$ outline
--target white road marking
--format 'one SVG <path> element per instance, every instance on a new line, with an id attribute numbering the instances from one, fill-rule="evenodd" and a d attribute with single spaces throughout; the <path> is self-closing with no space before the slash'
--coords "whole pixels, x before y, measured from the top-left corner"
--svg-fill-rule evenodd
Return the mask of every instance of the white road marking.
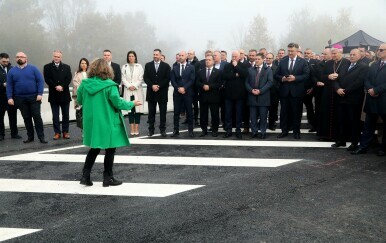
<path id="1" fill-rule="evenodd" d="M 3 241 L 9 240 L 14 238 L 29 234 L 37 232 L 43 230 L 41 229 L 34 229 L 16 228 L 10 228 L 0 227 L 0 242 Z"/>
<path id="2" fill-rule="evenodd" d="M 179 193 L 203 187 L 205 185 L 166 184 L 135 183 L 124 183 L 119 186 L 102 187 L 102 182 L 95 182 L 92 187 L 80 185 L 78 181 L 41 180 L 17 179 L 0 179 L 0 192 L 14 192 L 37 193 L 49 193 L 70 194 L 93 195 L 120 196 L 156 197 L 165 197 Z"/>

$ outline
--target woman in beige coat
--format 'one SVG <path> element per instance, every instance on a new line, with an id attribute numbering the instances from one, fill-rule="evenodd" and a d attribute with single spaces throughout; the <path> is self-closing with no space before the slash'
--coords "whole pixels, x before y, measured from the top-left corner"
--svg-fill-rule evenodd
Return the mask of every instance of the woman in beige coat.
<path id="1" fill-rule="evenodd" d="M 122 66 L 122 78 L 123 94 L 123 98 L 127 101 L 139 100 L 143 105 L 144 101 L 144 95 L 142 85 L 143 81 L 143 77 L 144 71 L 142 66 L 137 63 L 137 54 L 133 51 L 129 51 L 127 55 L 127 64 Z M 144 113 L 144 106 L 140 105 L 135 107 L 129 111 L 130 135 L 139 135 L 139 127 L 141 115 Z"/>
<path id="2" fill-rule="evenodd" d="M 74 105 L 75 109 L 79 107 L 78 103 L 77 102 L 77 91 L 82 81 L 82 80 L 87 78 L 87 72 L 89 65 L 89 61 L 85 58 L 81 58 L 79 62 L 78 70 L 76 71 L 72 82 L 73 82 L 72 98 L 74 99 Z"/>

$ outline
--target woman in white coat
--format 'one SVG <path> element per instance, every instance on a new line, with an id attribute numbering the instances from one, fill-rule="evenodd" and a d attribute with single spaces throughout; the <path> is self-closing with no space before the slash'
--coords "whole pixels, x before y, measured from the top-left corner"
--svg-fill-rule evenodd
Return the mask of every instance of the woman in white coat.
<path id="1" fill-rule="evenodd" d="M 122 78 L 123 94 L 123 98 L 128 101 L 136 100 L 141 101 L 141 104 L 144 104 L 144 95 L 142 85 L 143 81 L 143 77 L 144 71 L 142 65 L 137 63 L 137 54 L 133 51 L 129 51 L 127 55 L 127 64 L 122 65 Z M 135 107 L 128 112 L 130 127 L 130 135 L 139 135 L 139 127 L 141 115 L 144 113 L 144 106 L 140 105 Z"/>

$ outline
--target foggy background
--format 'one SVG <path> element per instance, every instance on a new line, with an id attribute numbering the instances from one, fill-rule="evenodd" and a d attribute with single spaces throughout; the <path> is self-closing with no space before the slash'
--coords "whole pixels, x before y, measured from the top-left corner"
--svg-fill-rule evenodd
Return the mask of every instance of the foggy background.
<path id="1" fill-rule="evenodd" d="M 24 51 L 28 56 L 28 62 L 41 68 L 52 60 L 52 50 L 57 49 L 63 50 L 63 62 L 71 65 L 72 73 L 76 71 L 80 58 L 85 57 L 91 60 L 102 55 L 103 49 L 111 49 L 113 56 L 113 61 L 122 65 L 126 62 L 126 55 L 129 50 L 136 51 L 139 63 L 143 64 L 152 60 L 152 50 L 159 47 L 166 56 L 166 62 L 172 64 L 175 60 L 175 54 L 181 50 L 194 49 L 198 58 L 203 59 L 205 49 L 216 49 L 228 51 L 228 61 L 232 49 L 258 49 L 264 47 L 276 54 L 279 48 L 285 48 L 289 42 L 298 42 L 303 50 L 308 47 L 320 54 L 330 38 L 334 44 L 361 29 L 381 41 L 386 41 L 386 32 L 381 24 L 386 22 L 386 1 L 382 0 L 367 1 L 359 0 L 325 0 L 321 1 L 299 0 L 283 1 L 239 0 L 217 0 L 213 1 L 203 0 L 188 1 L 166 0 L 159 1 L 143 0 L 139 1 L 129 0 L 114 0 L 108 1 L 86 0 L 0 0 L 0 15 L 2 20 L 0 27 L 0 52 L 7 52 L 10 56 L 11 63 L 15 63 L 14 58 L 17 51 Z"/>

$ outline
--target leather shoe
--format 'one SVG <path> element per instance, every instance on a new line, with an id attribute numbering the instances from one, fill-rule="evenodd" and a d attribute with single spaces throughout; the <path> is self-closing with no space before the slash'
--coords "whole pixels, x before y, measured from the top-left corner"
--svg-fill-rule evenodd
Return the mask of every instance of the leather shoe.
<path id="1" fill-rule="evenodd" d="M 12 135 L 11 138 L 14 139 L 21 139 L 22 137 L 20 135 L 16 134 L 17 135 Z"/>
<path id="2" fill-rule="evenodd" d="M 224 138 L 228 138 L 232 136 L 232 133 L 227 133 L 222 137 Z"/>
<path id="3" fill-rule="evenodd" d="M 189 131 L 189 137 L 194 137 L 194 135 L 193 131 Z"/>
<path id="4" fill-rule="evenodd" d="M 236 133 L 236 137 L 239 139 L 242 139 L 242 133 L 238 132 L 240 133 Z"/>
<path id="5" fill-rule="evenodd" d="M 171 136 L 171 137 L 175 137 L 179 136 L 179 131 L 175 130 Z"/>
<path id="6" fill-rule="evenodd" d="M 384 150 L 378 150 L 377 152 L 377 156 L 385 156 L 385 154 L 386 154 Z"/>
<path id="7" fill-rule="evenodd" d="M 205 131 L 203 131 L 199 136 L 199 137 L 203 137 L 207 135 L 209 133 Z"/>
<path id="8" fill-rule="evenodd" d="M 358 145 L 352 144 L 348 147 L 347 148 L 346 150 L 349 151 L 354 151 L 358 149 Z"/>
<path id="9" fill-rule="evenodd" d="M 258 136 L 259 139 L 266 139 L 266 133 L 260 133 Z"/>
<path id="10" fill-rule="evenodd" d="M 311 133 L 316 132 L 316 129 L 315 128 L 312 128 L 307 131 Z"/>
<path id="11" fill-rule="evenodd" d="M 255 133 L 252 133 L 250 138 L 253 139 L 258 137 L 259 136 Z"/>
<path id="12" fill-rule="evenodd" d="M 39 139 L 40 141 L 40 143 L 47 144 L 48 142 L 43 138 Z"/>
<path id="13" fill-rule="evenodd" d="M 218 137 L 218 132 L 217 131 L 213 131 L 212 133 L 212 137 Z"/>
<path id="14" fill-rule="evenodd" d="M 161 131 L 161 137 L 166 137 L 167 135 L 165 131 Z M 153 132 L 153 134 L 154 134 L 154 133 Z"/>
<path id="15" fill-rule="evenodd" d="M 154 131 L 149 131 L 148 134 L 149 138 L 150 137 L 154 135 Z M 162 136 L 162 133 L 161 134 Z"/>
<path id="16" fill-rule="evenodd" d="M 288 136 L 288 133 L 281 133 L 276 137 L 279 138 L 283 138 Z"/>
<path id="17" fill-rule="evenodd" d="M 63 132 L 63 138 L 66 139 L 70 139 L 70 134 L 67 132 Z"/>
<path id="18" fill-rule="evenodd" d="M 344 142 L 337 142 L 333 144 L 330 146 L 333 148 L 345 147 L 346 145 L 346 143 Z"/>
<path id="19" fill-rule="evenodd" d="M 294 139 L 300 139 L 300 133 L 294 133 L 293 135 Z"/>
<path id="20" fill-rule="evenodd" d="M 362 154 L 366 154 L 367 152 L 367 150 L 363 148 L 359 148 L 356 150 L 351 152 L 351 154 L 355 155 Z"/>
<path id="21" fill-rule="evenodd" d="M 120 181 L 112 177 L 110 178 L 104 179 L 103 182 L 103 187 L 116 186 L 121 185 L 122 183 L 122 181 Z"/>
<path id="22" fill-rule="evenodd" d="M 34 141 L 34 139 L 32 138 L 28 138 L 28 139 L 23 141 L 23 143 L 29 143 Z"/>
<path id="23" fill-rule="evenodd" d="M 91 177 L 86 178 L 88 177 L 82 177 L 80 180 L 80 184 L 88 186 L 92 186 L 93 184 L 93 183 L 90 178 Z"/>
<path id="24" fill-rule="evenodd" d="M 55 140 L 56 140 L 60 139 L 61 135 L 59 133 L 55 133 L 54 137 L 52 138 Z"/>

